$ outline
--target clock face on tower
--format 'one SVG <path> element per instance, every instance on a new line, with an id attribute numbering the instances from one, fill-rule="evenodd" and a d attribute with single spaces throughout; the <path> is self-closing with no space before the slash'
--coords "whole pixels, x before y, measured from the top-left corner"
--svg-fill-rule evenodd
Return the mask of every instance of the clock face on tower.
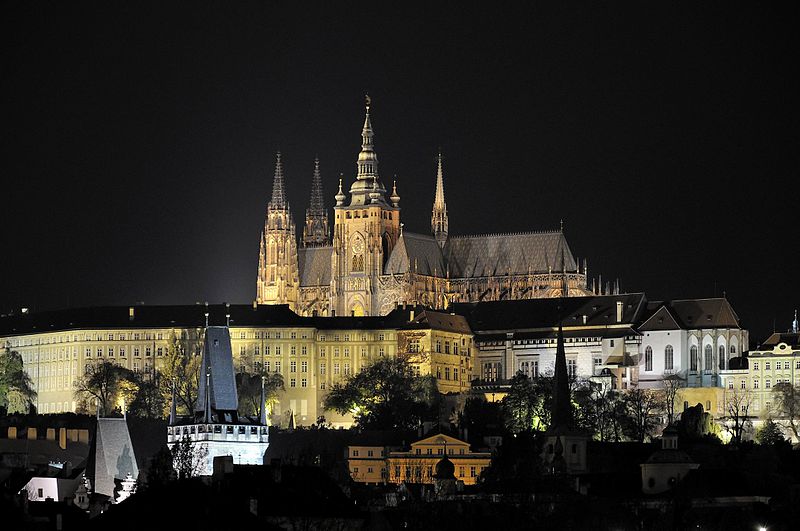
<path id="1" fill-rule="evenodd" d="M 364 248 L 364 244 L 363 239 L 360 235 L 357 235 L 354 239 L 353 243 L 352 244 L 352 249 L 353 253 L 357 255 L 362 253 Z"/>

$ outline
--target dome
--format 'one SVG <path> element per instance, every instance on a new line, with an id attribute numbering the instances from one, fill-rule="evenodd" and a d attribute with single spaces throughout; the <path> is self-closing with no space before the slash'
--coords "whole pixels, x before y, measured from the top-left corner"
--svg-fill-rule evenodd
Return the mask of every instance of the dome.
<path id="1" fill-rule="evenodd" d="M 435 469 L 434 478 L 439 479 L 455 479 L 455 468 L 454 464 L 450 461 L 446 454 L 436 465 Z"/>

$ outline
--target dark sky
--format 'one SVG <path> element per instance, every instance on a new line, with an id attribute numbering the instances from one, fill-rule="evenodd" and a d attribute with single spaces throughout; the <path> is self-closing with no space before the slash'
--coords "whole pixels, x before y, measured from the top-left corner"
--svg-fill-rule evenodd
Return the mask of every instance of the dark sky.
<path id="1" fill-rule="evenodd" d="M 18 2 L 4 2 L 0 16 L 0 168 L 3 173 L 0 312 L 27 305 L 38 310 L 82 305 L 144 303 L 249 302 L 254 298 L 259 234 L 271 189 L 275 150 L 283 152 L 289 198 L 299 227 L 308 201 L 314 154 L 319 154 L 329 208 L 340 171 L 349 185 L 355 174 L 365 91 L 372 96 L 376 148 L 385 181 L 396 173 L 406 229 L 428 232 L 438 146 L 443 150 L 451 234 L 556 229 L 561 218 L 574 255 L 589 260 L 590 275 L 620 279 L 622 290 L 646 292 L 651 299 L 727 295 L 757 342 L 774 327 L 786 329 L 799 302 L 798 274 L 798 15 L 774 4 L 639 2 L 565 7 L 562 2 L 524 2 L 499 9 L 491 3 L 407 4 L 389 11 L 378 2 L 297 5 L 293 2 Z"/>

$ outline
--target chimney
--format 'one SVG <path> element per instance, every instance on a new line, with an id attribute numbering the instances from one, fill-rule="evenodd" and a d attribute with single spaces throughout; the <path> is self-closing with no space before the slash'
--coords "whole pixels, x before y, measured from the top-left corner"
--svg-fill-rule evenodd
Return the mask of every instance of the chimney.
<path id="1" fill-rule="evenodd" d="M 623 318 L 623 302 L 621 301 L 616 301 L 616 321 L 617 323 L 621 323 Z"/>

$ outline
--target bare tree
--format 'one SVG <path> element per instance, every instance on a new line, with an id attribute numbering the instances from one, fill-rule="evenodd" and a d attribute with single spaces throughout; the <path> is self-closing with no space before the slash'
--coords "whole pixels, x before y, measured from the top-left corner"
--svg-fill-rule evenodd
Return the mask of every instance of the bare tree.
<path id="1" fill-rule="evenodd" d="M 725 415 L 722 420 L 724 428 L 731 436 L 731 441 L 736 444 L 741 443 L 744 433 L 753 426 L 748 414 L 752 401 L 751 395 L 746 390 L 736 389 L 726 389 L 724 392 L 724 407 Z"/>
<path id="2" fill-rule="evenodd" d="M 686 386 L 686 380 L 677 374 L 673 374 L 663 378 L 663 397 L 664 401 L 663 406 L 664 411 L 667 417 L 667 425 L 671 425 L 675 419 L 675 403 L 680 389 Z"/>
<path id="3" fill-rule="evenodd" d="M 132 371 L 108 361 L 103 361 L 96 364 L 88 364 L 83 376 L 78 379 L 74 393 L 76 397 L 85 399 L 91 397 L 95 398 L 98 404 L 99 410 L 102 415 L 107 415 L 113 410 L 118 398 L 123 395 L 129 404 L 137 390 Z"/>
<path id="4" fill-rule="evenodd" d="M 662 393 L 660 390 L 647 390 L 638 388 L 628 391 L 623 398 L 625 402 L 630 424 L 629 429 L 631 438 L 639 442 L 644 442 L 646 438 L 650 437 L 658 424 L 658 414 L 661 410 L 663 402 Z"/>

